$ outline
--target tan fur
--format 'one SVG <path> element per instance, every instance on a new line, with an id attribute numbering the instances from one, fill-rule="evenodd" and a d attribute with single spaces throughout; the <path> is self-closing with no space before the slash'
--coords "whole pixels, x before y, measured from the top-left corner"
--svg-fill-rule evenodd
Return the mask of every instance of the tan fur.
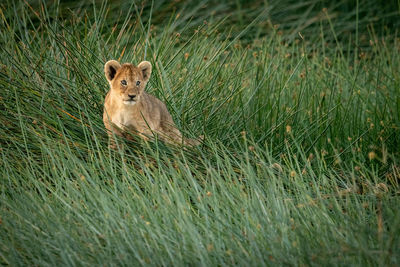
<path id="1" fill-rule="evenodd" d="M 110 85 L 110 90 L 106 96 L 104 106 L 103 121 L 105 126 L 108 131 L 111 143 L 109 145 L 115 149 L 115 142 L 113 138 L 113 133 L 117 135 L 131 139 L 130 134 L 136 134 L 146 140 L 156 134 L 162 140 L 169 143 L 190 145 L 189 146 L 200 144 L 197 140 L 183 138 L 180 132 L 176 127 L 166 106 L 162 101 L 144 91 L 146 85 L 150 77 L 152 68 L 151 63 L 147 61 L 141 62 L 137 67 L 129 63 L 121 64 L 114 60 L 110 60 L 105 65 L 104 69 L 106 77 Z M 121 83 L 122 79 L 126 81 L 126 85 Z M 134 100 L 128 95 L 135 96 Z M 136 85 L 139 80 L 140 84 Z"/>

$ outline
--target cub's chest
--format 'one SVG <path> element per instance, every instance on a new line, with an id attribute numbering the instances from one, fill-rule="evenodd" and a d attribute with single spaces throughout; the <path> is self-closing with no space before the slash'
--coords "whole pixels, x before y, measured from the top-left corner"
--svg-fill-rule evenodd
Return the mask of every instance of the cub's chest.
<path id="1" fill-rule="evenodd" d="M 122 110 L 117 112 L 112 116 L 111 120 L 113 124 L 114 124 L 121 129 L 126 130 L 126 128 L 130 128 L 131 127 L 136 128 L 138 123 L 136 117 L 130 112 L 126 110 Z"/>

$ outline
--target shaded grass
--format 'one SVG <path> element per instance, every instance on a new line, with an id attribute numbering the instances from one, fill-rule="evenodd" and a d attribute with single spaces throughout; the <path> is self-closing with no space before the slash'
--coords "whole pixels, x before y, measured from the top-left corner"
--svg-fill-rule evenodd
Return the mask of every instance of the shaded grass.
<path id="1" fill-rule="evenodd" d="M 166 3 L 143 7 L 132 5 L 129 15 L 112 13 L 113 3 L 93 6 L 89 16 L 72 16 L 63 5 L 43 6 L 18 2 L 1 9 L 1 23 L 0 120 L 1 154 L 0 259 L 3 264 L 69 265 L 118 264 L 199 265 L 330 264 L 383 265 L 398 264 L 399 247 L 399 153 L 399 39 L 391 30 L 381 39 L 371 29 L 369 47 L 365 49 L 337 37 L 348 19 L 337 20 L 320 18 L 312 28 L 313 36 L 303 33 L 296 40 L 274 28 L 262 34 L 252 34 L 268 13 L 256 12 L 249 22 L 245 6 L 238 2 L 234 11 L 242 15 L 234 28 L 226 28 L 231 18 L 210 20 L 175 14 L 171 15 Z M 165 102 L 179 128 L 188 136 L 206 135 L 202 147 L 187 151 L 157 143 L 132 142 L 126 151 L 110 152 L 101 118 L 104 97 L 108 87 L 102 73 L 104 62 L 111 58 L 136 63 L 144 59 L 152 61 L 154 70 L 147 90 Z M 137 15 L 152 9 L 152 19 L 137 20 Z M 307 24 L 306 18 L 297 17 L 299 24 Z M 186 8 L 197 12 L 192 1 Z M 232 10 L 229 5 L 220 4 L 221 9 Z"/>

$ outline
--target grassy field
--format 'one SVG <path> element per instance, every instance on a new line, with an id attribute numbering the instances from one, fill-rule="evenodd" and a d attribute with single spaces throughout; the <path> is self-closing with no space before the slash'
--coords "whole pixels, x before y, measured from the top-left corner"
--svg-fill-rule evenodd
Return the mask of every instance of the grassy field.
<path id="1" fill-rule="evenodd" d="M 235 265 L 317 265 L 400 266 L 400 84 L 400 7 L 397 1 L 305 1 L 281 0 L 225 3 L 210 1 L 159 1 L 131 4 L 126 1 L 74 1 L 42 3 L 38 1 L 5 1 L 0 7 L 0 264 L 12 266 L 99 265 L 195 265 L 212 266 Z M 103 103 L 108 86 L 102 69 L 108 59 L 137 63 L 145 59 L 152 62 L 153 72 L 147 90 L 165 102 L 180 130 L 188 137 L 206 136 L 201 146 L 191 149 L 168 146 L 161 142 L 129 142 L 125 151 L 109 150 L 102 120 Z"/>

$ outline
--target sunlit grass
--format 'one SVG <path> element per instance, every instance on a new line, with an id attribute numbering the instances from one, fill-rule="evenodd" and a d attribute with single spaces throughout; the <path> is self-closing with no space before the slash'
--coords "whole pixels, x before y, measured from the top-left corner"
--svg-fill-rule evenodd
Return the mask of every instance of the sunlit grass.
<path id="1" fill-rule="evenodd" d="M 400 104 L 399 100 L 400 42 L 392 27 L 378 34 L 373 25 L 365 28 L 367 9 L 360 8 L 361 20 L 351 11 L 349 16 L 337 17 L 338 10 L 346 11 L 342 4 L 316 13 L 317 2 L 298 7 L 289 0 L 287 11 L 308 7 L 309 13 L 299 13 L 281 26 L 269 21 L 282 11 L 278 4 L 246 6 L 237 1 L 236 6 L 217 4 L 214 11 L 205 3 L 179 4 L 176 12 L 168 3 L 126 6 L 126 12 L 118 13 L 118 5 L 114 3 L 85 6 L 74 3 L 44 5 L 24 2 L 9 3 L 1 5 L 0 131 L 1 157 L 0 174 L 0 263 L 12 265 L 130 265 L 134 264 L 169 265 L 336 265 L 398 265 L 400 252 L 399 178 Z M 108 89 L 102 66 L 109 59 L 137 63 L 144 59 L 153 62 L 153 72 L 147 90 L 165 102 L 180 130 L 188 137 L 205 136 L 202 146 L 188 150 L 168 146 L 160 142 L 130 142 L 125 151 L 109 151 L 102 119 L 103 100 Z M 381 18 L 389 20 L 396 16 L 395 12 Z M 296 17 L 298 24 L 289 23 Z M 346 29 L 352 33 L 345 36 Z"/>

